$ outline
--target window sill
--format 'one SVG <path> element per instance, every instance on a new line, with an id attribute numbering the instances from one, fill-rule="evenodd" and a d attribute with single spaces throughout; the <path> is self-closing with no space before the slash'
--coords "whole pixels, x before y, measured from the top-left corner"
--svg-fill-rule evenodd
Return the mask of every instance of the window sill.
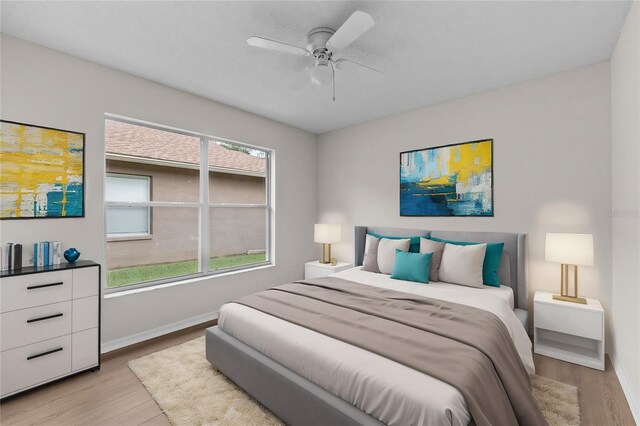
<path id="1" fill-rule="evenodd" d="M 126 235 L 121 235 L 107 236 L 107 242 L 132 241 L 141 240 L 150 240 L 154 237 L 153 236 L 152 234 L 124 234 Z"/>
<path id="2" fill-rule="evenodd" d="M 104 299 L 109 299 L 156 290 L 171 287 L 196 283 L 206 280 L 222 277 L 234 275 L 246 272 L 268 269 L 274 267 L 274 262 L 266 265 L 262 265 L 250 268 L 235 270 L 219 273 L 205 275 L 186 279 L 178 280 L 171 282 L 130 289 L 118 290 L 107 293 L 104 295 Z M 107 291 L 112 290 L 107 288 Z"/>

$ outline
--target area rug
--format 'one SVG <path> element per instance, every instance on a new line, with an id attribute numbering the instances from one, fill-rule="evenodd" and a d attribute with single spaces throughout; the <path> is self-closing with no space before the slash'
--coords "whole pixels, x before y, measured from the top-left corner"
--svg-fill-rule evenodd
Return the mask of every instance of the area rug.
<path id="1" fill-rule="evenodd" d="M 129 367 L 144 385 L 173 425 L 240 425 L 244 426 L 283 425 L 282 421 L 214 368 L 206 359 L 204 353 L 204 336 L 129 362 Z M 576 387 L 550 379 L 537 376 L 532 376 L 533 393 L 550 426 L 565 426 L 580 425 L 578 394 Z"/>

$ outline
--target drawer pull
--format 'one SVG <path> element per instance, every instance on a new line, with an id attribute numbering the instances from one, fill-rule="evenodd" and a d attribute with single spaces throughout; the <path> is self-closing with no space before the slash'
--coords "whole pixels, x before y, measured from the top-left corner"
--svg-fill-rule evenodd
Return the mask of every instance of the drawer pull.
<path id="1" fill-rule="evenodd" d="M 59 347 L 54 349 L 53 349 L 40 353 L 29 356 L 25 359 L 30 360 L 44 356 L 58 352 L 63 350 L 63 347 Z"/>
<path id="2" fill-rule="evenodd" d="M 65 283 L 61 282 L 54 282 L 56 283 L 43 284 L 39 285 L 29 286 L 28 285 L 27 290 L 31 290 L 36 289 L 50 287 L 63 285 Z"/>
<path id="3" fill-rule="evenodd" d="M 63 315 L 63 313 L 56 313 L 58 314 L 54 314 L 37 318 L 30 319 L 26 321 L 28 324 L 31 323 L 46 320 L 64 316 Z"/>

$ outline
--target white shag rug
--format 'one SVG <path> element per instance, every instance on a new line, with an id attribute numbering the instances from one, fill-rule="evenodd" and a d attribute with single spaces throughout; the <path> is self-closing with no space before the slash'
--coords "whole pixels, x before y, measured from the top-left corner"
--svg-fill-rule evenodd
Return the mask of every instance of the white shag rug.
<path id="1" fill-rule="evenodd" d="M 201 425 L 258 426 L 283 425 L 282 421 L 213 367 L 205 358 L 204 336 L 129 362 L 129 367 L 141 381 L 173 425 Z M 567 426 L 580 425 L 580 418 L 577 387 L 539 376 L 532 376 L 533 393 L 541 408 L 550 426 Z"/>

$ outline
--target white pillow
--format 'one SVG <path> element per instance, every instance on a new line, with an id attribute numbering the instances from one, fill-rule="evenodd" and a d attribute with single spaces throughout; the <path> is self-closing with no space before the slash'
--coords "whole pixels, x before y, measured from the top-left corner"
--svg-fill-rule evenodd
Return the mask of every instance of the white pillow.
<path id="1" fill-rule="evenodd" d="M 409 249 L 410 243 L 410 239 L 392 239 L 382 238 L 379 243 L 378 248 L 378 267 L 381 273 L 390 275 L 392 273 L 395 261 L 396 249 L 407 252 Z"/>
<path id="2" fill-rule="evenodd" d="M 483 288 L 483 265 L 487 244 L 477 244 L 464 246 L 447 243 L 444 248 L 440 265 L 439 276 L 439 281 L 479 288 Z"/>

